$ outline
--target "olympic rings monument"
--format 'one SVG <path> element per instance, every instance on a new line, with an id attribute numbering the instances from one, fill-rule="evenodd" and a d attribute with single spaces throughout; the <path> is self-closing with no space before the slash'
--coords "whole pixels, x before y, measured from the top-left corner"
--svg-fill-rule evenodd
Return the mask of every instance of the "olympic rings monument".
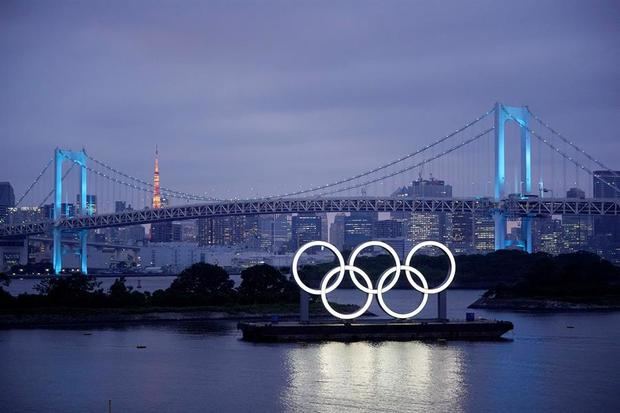
<path id="1" fill-rule="evenodd" d="M 239 323 L 238 328 L 242 330 L 244 341 L 299 341 L 418 340 L 489 340 L 500 339 L 503 334 L 513 329 L 513 324 L 507 321 L 485 320 L 452 321 L 447 319 L 447 289 L 456 276 L 456 259 L 447 246 L 435 241 L 425 241 L 417 244 L 407 254 L 403 265 L 395 250 L 385 242 L 377 241 L 363 242 L 352 251 L 347 264 L 342 254 L 334 245 L 324 241 L 313 241 L 304 245 L 295 253 L 291 267 L 292 278 L 300 288 L 300 322 Z M 300 258 L 307 250 L 317 247 L 329 250 L 335 255 L 338 265 L 327 272 L 320 281 L 319 288 L 311 288 L 302 279 L 299 273 Z M 450 265 L 445 278 L 439 286 L 431 288 L 424 274 L 412 265 L 413 258 L 421 249 L 430 247 L 438 249 L 447 256 Z M 326 296 L 339 287 L 348 274 L 356 289 L 368 295 L 364 304 L 351 313 L 341 313 L 331 305 Z M 363 250 L 376 247 L 384 250 L 394 259 L 394 265 L 383 272 L 378 279 L 376 287 L 369 275 L 354 263 Z M 398 312 L 391 308 L 384 294 L 396 287 L 403 272 L 409 286 L 422 294 L 422 299 L 418 306 L 407 312 Z M 332 317 L 328 319 L 309 320 L 309 296 L 319 296 L 325 309 Z M 437 295 L 437 319 L 413 319 L 427 306 L 429 295 Z M 365 317 L 375 298 L 385 314 L 393 318 L 386 320 L 375 320 Z"/>

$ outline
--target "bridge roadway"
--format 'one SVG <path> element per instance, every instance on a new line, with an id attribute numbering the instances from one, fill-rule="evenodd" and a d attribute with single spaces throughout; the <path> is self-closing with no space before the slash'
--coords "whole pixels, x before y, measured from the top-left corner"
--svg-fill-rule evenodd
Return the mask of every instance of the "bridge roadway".
<path id="1" fill-rule="evenodd" d="M 0 225 L 0 238 L 24 237 L 48 232 L 54 227 L 58 227 L 65 231 L 125 226 L 203 218 L 241 215 L 346 212 L 419 212 L 475 213 L 491 214 L 498 211 L 508 217 L 541 216 L 557 215 L 620 216 L 620 199 L 603 199 L 515 198 L 509 198 L 498 201 L 494 201 L 488 198 L 438 198 L 351 197 L 347 198 L 305 198 L 222 201 L 190 205 L 168 207 L 89 216 L 79 216 L 59 219 L 55 222 L 51 220 L 15 225 Z"/>

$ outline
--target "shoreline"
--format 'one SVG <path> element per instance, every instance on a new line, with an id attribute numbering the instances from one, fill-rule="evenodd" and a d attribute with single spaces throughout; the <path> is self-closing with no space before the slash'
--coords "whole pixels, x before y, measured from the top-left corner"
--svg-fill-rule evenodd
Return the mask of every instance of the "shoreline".
<path id="1" fill-rule="evenodd" d="M 276 318 L 280 321 L 298 320 L 300 316 L 296 304 L 294 308 L 286 308 L 270 306 L 258 307 L 211 307 L 125 308 L 42 308 L 26 309 L 19 311 L 9 311 L 5 310 L 0 312 L 0 330 L 20 328 L 38 328 L 96 326 L 143 324 L 213 321 L 270 321 Z M 317 308 L 311 308 L 310 313 L 311 318 L 325 318 L 331 316 L 327 312 Z M 339 308 L 344 311 L 350 311 L 356 306 L 344 305 L 332 303 L 335 308 Z M 373 313 L 367 312 L 365 316 L 375 317 Z"/>
<path id="2" fill-rule="evenodd" d="M 606 303 L 602 302 L 596 303 L 582 303 L 552 299 L 520 298 L 492 298 L 482 297 L 467 307 L 472 309 L 495 310 L 521 312 L 558 313 L 563 312 L 609 312 L 620 311 L 620 303 Z"/>

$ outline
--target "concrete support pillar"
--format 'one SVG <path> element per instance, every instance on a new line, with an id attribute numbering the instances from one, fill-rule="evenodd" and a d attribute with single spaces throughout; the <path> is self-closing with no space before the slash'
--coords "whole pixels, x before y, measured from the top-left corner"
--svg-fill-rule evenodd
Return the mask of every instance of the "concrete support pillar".
<path id="1" fill-rule="evenodd" d="M 300 301 L 300 322 L 303 323 L 308 323 L 309 321 L 309 294 L 305 291 L 301 289 L 300 289 L 299 293 Z"/>
<path id="2" fill-rule="evenodd" d="M 445 290 L 437 294 L 437 318 L 441 320 L 446 320 L 447 318 L 447 291 Z"/>

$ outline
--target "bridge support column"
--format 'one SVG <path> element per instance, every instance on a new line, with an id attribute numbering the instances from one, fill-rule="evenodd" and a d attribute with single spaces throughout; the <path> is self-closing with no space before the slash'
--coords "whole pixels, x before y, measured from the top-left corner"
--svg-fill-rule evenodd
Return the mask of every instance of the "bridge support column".
<path id="1" fill-rule="evenodd" d="M 87 248 L 88 234 L 88 230 L 81 230 L 79 235 L 80 237 L 80 269 L 82 274 L 87 274 L 88 269 L 87 266 Z"/>
<path id="2" fill-rule="evenodd" d="M 520 126 L 520 151 L 521 159 L 520 166 L 521 172 L 519 190 L 519 196 L 531 195 L 531 137 L 528 129 L 529 113 L 527 107 L 518 107 L 506 106 L 498 102 L 495 107 L 495 194 L 495 200 L 499 201 L 506 196 L 505 183 L 505 122 L 514 121 Z M 494 214 L 495 228 L 495 250 L 506 248 L 506 217 L 499 211 Z M 531 218 L 525 218 L 521 221 L 523 242 L 527 252 L 532 252 L 531 231 Z"/>
<path id="3" fill-rule="evenodd" d="M 506 244 L 505 237 L 506 239 L 506 218 L 504 214 L 500 211 L 496 211 L 493 215 L 494 223 L 494 230 L 495 251 L 500 250 L 505 248 Z"/>
<path id="4" fill-rule="evenodd" d="M 55 227 L 52 231 L 53 233 L 52 251 L 53 261 L 53 268 L 56 275 L 60 274 L 62 270 L 62 233 L 60 229 Z"/>
<path id="5" fill-rule="evenodd" d="M 437 295 L 437 315 L 438 319 L 443 320 L 447 320 L 447 291 L 445 290 L 440 292 Z"/>
<path id="6" fill-rule="evenodd" d="M 91 207 L 87 208 L 87 183 L 86 154 L 83 150 L 78 152 L 62 150 L 56 147 L 55 151 L 54 202 L 54 208 L 53 217 L 55 224 L 53 231 L 53 244 L 52 251 L 54 272 L 58 276 L 62 270 L 62 229 L 58 226 L 58 222 L 62 216 L 62 192 L 63 170 L 63 161 L 68 160 L 80 166 L 80 214 L 92 214 Z M 83 274 L 87 274 L 87 230 L 80 231 L 80 250 L 81 270 Z"/>

